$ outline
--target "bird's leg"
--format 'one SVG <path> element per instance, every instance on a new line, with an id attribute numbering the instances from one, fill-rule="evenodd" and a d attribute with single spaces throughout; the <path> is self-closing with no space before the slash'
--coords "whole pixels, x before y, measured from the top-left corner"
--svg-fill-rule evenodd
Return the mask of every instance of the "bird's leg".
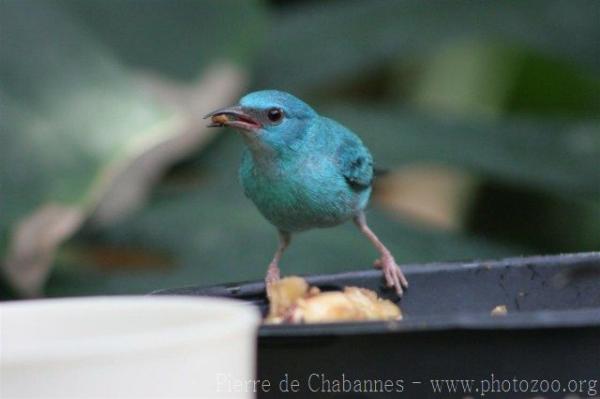
<path id="1" fill-rule="evenodd" d="M 394 287 L 398 295 L 401 296 L 403 292 L 403 287 L 408 288 L 408 282 L 406 278 L 390 252 L 367 225 L 366 218 L 364 212 L 360 212 L 353 220 L 363 234 L 369 239 L 380 253 L 381 257 L 375 261 L 374 266 L 377 268 L 381 268 L 385 276 L 386 282 L 389 287 Z"/>
<path id="2" fill-rule="evenodd" d="M 266 287 L 280 279 L 280 275 L 279 262 L 285 250 L 289 244 L 291 239 L 291 234 L 283 231 L 279 231 L 279 243 L 278 247 L 270 264 L 268 268 L 265 280 Z"/>

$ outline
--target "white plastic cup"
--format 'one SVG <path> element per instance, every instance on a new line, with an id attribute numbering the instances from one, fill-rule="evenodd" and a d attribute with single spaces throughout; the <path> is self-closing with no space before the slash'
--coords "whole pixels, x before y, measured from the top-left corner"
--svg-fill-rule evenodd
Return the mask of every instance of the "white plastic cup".
<path id="1" fill-rule="evenodd" d="M 250 305 L 231 300 L 210 298 L 166 297 L 102 297 L 67 299 L 37 300 L 4 303 L 0 305 L 0 395 L 3 399 L 26 398 L 252 398 L 256 395 L 247 382 L 255 378 L 255 358 L 256 334 L 260 319 L 259 311 Z M 239 390 L 240 381 L 245 382 Z"/>

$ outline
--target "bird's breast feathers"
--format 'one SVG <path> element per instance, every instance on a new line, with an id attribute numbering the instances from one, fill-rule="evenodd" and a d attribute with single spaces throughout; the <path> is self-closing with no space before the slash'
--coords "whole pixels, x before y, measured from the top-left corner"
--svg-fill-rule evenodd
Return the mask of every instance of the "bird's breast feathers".
<path id="1" fill-rule="evenodd" d="M 240 179 L 246 195 L 253 201 L 264 216 L 279 229 L 292 232 L 317 227 L 328 227 L 344 222 L 366 206 L 370 193 L 370 188 L 358 192 L 351 187 L 341 173 L 333 156 L 315 153 L 300 157 L 294 161 L 276 162 L 268 164 L 257 164 L 250 153 L 246 151 L 240 170 Z"/>

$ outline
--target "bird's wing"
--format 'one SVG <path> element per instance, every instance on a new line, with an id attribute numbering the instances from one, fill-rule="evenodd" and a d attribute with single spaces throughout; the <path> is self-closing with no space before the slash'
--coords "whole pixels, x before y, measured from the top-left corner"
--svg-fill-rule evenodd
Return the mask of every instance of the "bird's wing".
<path id="1" fill-rule="evenodd" d="M 374 177 L 373 162 L 372 156 L 366 147 L 362 143 L 358 137 L 351 133 L 343 138 L 337 152 L 338 161 L 340 166 L 341 173 L 352 187 L 356 189 L 365 189 L 371 186 Z"/>

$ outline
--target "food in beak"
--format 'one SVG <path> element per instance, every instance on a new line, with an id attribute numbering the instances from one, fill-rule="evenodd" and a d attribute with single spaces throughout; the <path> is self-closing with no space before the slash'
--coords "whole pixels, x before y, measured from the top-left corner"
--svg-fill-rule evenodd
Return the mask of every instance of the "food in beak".
<path id="1" fill-rule="evenodd" d="M 211 117 L 211 120 L 212 124 L 219 126 L 224 126 L 228 121 L 229 123 L 230 119 L 226 114 L 216 114 Z"/>
<path id="2" fill-rule="evenodd" d="M 219 127 L 228 126 L 239 130 L 248 132 L 250 131 L 255 132 L 261 128 L 261 124 L 256 118 L 252 116 L 252 112 L 248 113 L 239 106 L 233 106 L 220 109 L 207 114 L 204 118 L 211 118 L 211 122 L 207 127 Z"/>

